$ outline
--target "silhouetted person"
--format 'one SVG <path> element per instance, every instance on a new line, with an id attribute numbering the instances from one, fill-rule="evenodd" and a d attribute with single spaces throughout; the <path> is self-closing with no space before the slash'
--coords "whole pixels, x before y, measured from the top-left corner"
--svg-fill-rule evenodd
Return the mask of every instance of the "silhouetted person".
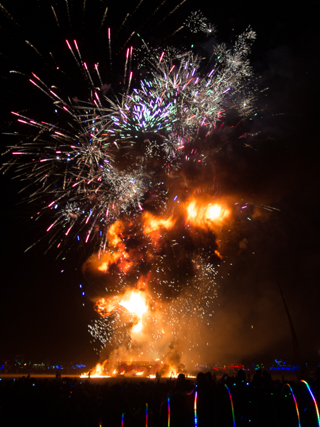
<path id="1" fill-rule="evenodd" d="M 216 401 L 214 391 L 208 380 L 207 375 L 200 371 L 197 376 L 197 382 L 195 391 L 197 391 L 198 396 L 197 401 L 198 427 L 216 426 Z"/>

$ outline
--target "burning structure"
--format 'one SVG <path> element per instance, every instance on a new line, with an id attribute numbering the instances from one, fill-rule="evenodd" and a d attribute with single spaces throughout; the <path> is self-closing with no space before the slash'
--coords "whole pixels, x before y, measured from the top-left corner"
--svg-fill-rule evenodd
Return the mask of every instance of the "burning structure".
<path id="1" fill-rule="evenodd" d="M 184 369 L 185 362 L 181 356 L 195 349 L 195 340 L 201 329 L 201 324 L 208 322 L 208 317 L 216 291 L 214 284 L 215 268 L 220 259 L 216 234 L 223 221 L 227 221 L 230 213 L 227 208 L 210 201 L 186 197 L 180 204 L 175 204 L 171 209 L 170 216 L 158 216 L 145 212 L 135 218 L 125 218 L 116 222 L 109 228 L 107 240 L 109 244 L 105 252 L 91 256 L 83 266 L 83 274 L 91 285 L 92 295 L 104 295 L 96 301 L 95 310 L 101 315 L 89 328 L 94 339 L 100 340 L 102 349 L 101 354 L 102 360 L 108 359 L 110 364 L 109 370 L 113 371 L 114 364 L 121 360 L 160 360 L 166 362 L 159 368 L 162 374 Z"/>

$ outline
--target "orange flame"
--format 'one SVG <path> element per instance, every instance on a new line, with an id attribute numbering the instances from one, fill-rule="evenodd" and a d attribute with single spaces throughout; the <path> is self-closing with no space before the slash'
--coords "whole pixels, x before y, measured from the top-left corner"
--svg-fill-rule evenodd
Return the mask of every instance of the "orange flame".
<path id="1" fill-rule="evenodd" d="M 119 220 L 112 224 L 108 230 L 107 237 L 109 244 L 109 245 L 118 247 L 121 242 L 121 238 L 119 236 L 122 230 L 122 224 Z"/>
<path id="2" fill-rule="evenodd" d="M 106 252 L 103 257 L 104 259 L 103 263 L 98 268 L 99 271 L 106 272 L 111 264 L 117 261 L 121 256 L 122 255 L 121 252 L 114 252 L 112 253 Z"/>
<path id="3" fill-rule="evenodd" d="M 154 232 L 159 230 L 162 227 L 166 229 L 170 229 L 174 226 L 176 221 L 172 219 L 172 216 L 166 219 L 159 217 L 154 216 L 147 212 L 143 214 L 144 228 L 144 233 L 146 234 L 150 234 Z"/>
<path id="4" fill-rule="evenodd" d="M 166 374 L 172 378 L 176 378 L 178 377 L 178 373 L 176 369 L 174 367 L 170 366 L 168 370 L 168 374 Z"/>
<path id="5" fill-rule="evenodd" d="M 124 297 L 116 296 L 108 299 L 102 298 L 97 301 L 94 307 L 95 310 L 103 317 L 109 316 L 120 306 L 124 307 L 128 311 L 136 316 L 136 320 L 134 325 L 132 329 L 133 332 L 140 332 L 142 329 L 142 321 L 143 315 L 147 312 L 148 308 L 146 302 L 146 298 L 145 293 L 138 290 L 132 290 L 125 293 Z"/>
<path id="6" fill-rule="evenodd" d="M 108 299 L 102 298 L 97 301 L 94 307 L 95 311 L 97 311 L 102 317 L 106 317 L 111 315 L 114 311 L 117 305 L 119 305 L 119 295 Z"/>
<path id="7" fill-rule="evenodd" d="M 196 226 L 203 228 L 212 226 L 216 223 L 220 222 L 229 216 L 230 212 L 226 207 L 221 204 L 216 203 L 214 204 L 200 204 L 199 201 L 193 200 L 186 205 L 187 217 L 187 221 Z"/>
<path id="8" fill-rule="evenodd" d="M 134 325 L 132 331 L 135 332 L 140 332 L 142 329 L 142 320 L 143 314 L 147 313 L 147 306 L 145 301 L 145 297 L 144 293 L 139 291 L 134 290 L 125 294 L 124 298 L 119 304 L 127 309 L 131 313 L 135 314 L 138 319 L 138 323 Z"/>
<path id="9" fill-rule="evenodd" d="M 97 363 L 97 364 L 94 368 L 89 371 L 89 372 L 81 374 L 80 378 L 89 378 L 87 377 L 94 378 L 101 378 L 101 377 L 105 378 L 109 378 L 110 376 L 105 373 L 105 365 L 107 361 L 107 360 L 102 363 L 103 364 Z"/>
<path id="10" fill-rule="evenodd" d="M 111 264 L 116 263 L 118 268 L 123 272 L 126 273 L 132 266 L 129 255 L 125 249 L 125 245 L 123 241 L 121 236 L 124 231 L 124 224 L 119 220 L 112 224 L 109 229 L 107 235 L 108 244 L 109 248 L 112 248 L 112 251 L 108 252 L 104 252 L 102 255 L 102 262 L 98 269 L 98 270 L 106 273 L 108 270 Z"/>

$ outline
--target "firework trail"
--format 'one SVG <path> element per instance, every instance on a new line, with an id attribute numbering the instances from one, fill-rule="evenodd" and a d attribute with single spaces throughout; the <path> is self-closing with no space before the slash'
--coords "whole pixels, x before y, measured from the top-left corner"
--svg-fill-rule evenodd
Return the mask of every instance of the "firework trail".
<path id="1" fill-rule="evenodd" d="M 104 82 L 98 63 L 91 67 L 83 60 L 77 40 L 66 40 L 67 49 L 88 88 L 85 100 L 69 96 L 36 73 L 31 74 L 29 80 L 51 103 L 57 114 L 55 121 L 49 122 L 35 119 L 23 112 L 12 112 L 19 124 L 30 129 L 29 135 L 10 148 L 11 158 L 2 168 L 16 167 L 17 175 L 27 183 L 28 201 L 43 205 L 36 216 L 48 216 L 52 219 L 46 229 L 48 248 L 58 248 L 60 253 L 76 246 L 86 246 L 91 255 L 83 265 L 83 273 L 89 284 L 87 293 L 96 303 L 95 308 L 101 317 L 88 327 L 94 340 L 99 342 L 103 357 L 108 358 L 117 350 L 117 357 L 142 356 L 150 359 L 167 358 L 172 365 L 179 366 L 182 349 L 186 352 L 194 352 L 201 325 L 212 312 L 212 302 L 216 295 L 215 281 L 216 267 L 221 259 L 217 237 L 223 222 L 229 221 L 230 211 L 218 196 L 214 162 L 223 154 L 224 140 L 218 137 L 231 110 L 241 120 L 253 112 L 254 90 L 249 84 L 252 71 L 247 58 L 256 34 L 249 28 L 239 36 L 232 48 L 216 44 L 212 47 L 211 58 L 203 58 L 190 51 L 174 46 L 152 46 L 139 35 L 140 46 L 135 50 L 128 46 L 123 62 L 125 86 L 118 95 L 110 84 Z M 199 11 L 190 14 L 182 27 L 208 35 L 216 30 Z M 147 308 L 142 314 L 129 307 L 135 295 L 142 300 L 137 304 Z M 109 27 L 107 41 L 110 69 L 113 60 L 111 31 Z M 100 26 L 100 31 L 112 11 L 105 9 Z M 60 28 L 57 10 L 52 8 L 56 25 Z M 70 29 L 72 20 L 68 2 L 66 2 Z M 164 17 L 160 23 L 176 11 L 176 7 Z"/>

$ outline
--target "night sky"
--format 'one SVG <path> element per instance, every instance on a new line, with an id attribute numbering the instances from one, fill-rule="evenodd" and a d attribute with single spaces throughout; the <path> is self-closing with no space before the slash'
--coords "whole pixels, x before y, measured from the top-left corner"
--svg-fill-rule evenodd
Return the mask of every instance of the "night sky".
<path id="1" fill-rule="evenodd" d="M 210 351 L 205 362 L 221 363 L 254 362 L 258 363 L 280 358 L 294 363 L 292 339 L 288 320 L 279 289 L 280 285 L 295 328 L 303 360 L 315 363 L 320 361 L 320 293 L 318 284 L 320 271 L 319 226 L 319 100 L 319 57 L 317 53 L 320 40 L 318 27 L 319 1 L 295 5 L 291 2 L 209 2 L 193 2 L 189 0 L 172 16 L 168 25 L 175 29 L 190 12 L 200 8 L 205 16 L 218 27 L 217 40 L 226 42 L 250 25 L 258 33 L 250 58 L 259 88 L 269 88 L 260 94 L 257 101 L 258 117 L 249 124 L 252 135 L 247 142 L 251 147 L 235 149 L 224 161 L 217 175 L 230 199 L 275 207 L 273 212 L 251 208 L 252 222 L 240 215 L 231 230 L 225 229 L 219 237 L 223 259 L 217 278 L 219 287 L 210 339 Z M 74 251 L 56 261 L 54 251 L 44 254 L 46 243 L 35 245 L 28 253 L 23 251 L 44 234 L 45 224 L 29 221 L 36 208 L 22 201 L 23 197 L 18 193 L 22 186 L 18 179 L 13 181 L 14 171 L 10 171 L 0 178 L 2 192 L 0 240 L 1 244 L 0 331 L 0 361 L 24 354 L 27 360 L 60 362 L 69 361 L 93 364 L 99 359 L 94 352 L 87 326 L 95 316 L 92 302 L 82 295 L 87 286 L 81 274 L 81 264 L 86 254 Z M 1 2 L 20 25 L 19 27 L 0 10 L 0 36 L 2 133 L 15 130 L 10 111 L 26 107 L 38 114 L 42 112 L 39 102 L 43 99 L 31 86 L 25 78 L 9 75 L 7 71 L 13 68 L 28 72 L 45 69 L 45 65 L 22 43 L 26 37 L 42 52 L 54 48 L 60 60 L 69 55 L 63 38 L 73 34 L 89 43 L 82 54 L 97 58 L 102 52 L 102 45 L 95 41 L 89 25 L 68 29 L 65 9 L 61 9 L 62 27 L 60 39 L 54 20 L 44 19 L 40 12 L 45 10 L 50 14 L 50 2 L 42 2 L 41 11 L 37 1 L 11 1 Z M 123 1 L 121 9 L 117 10 L 118 2 L 111 1 L 107 19 L 118 29 L 126 13 L 136 6 Z M 136 21 L 130 25 L 139 27 L 149 8 L 137 12 Z M 1 135 L 1 153 L 10 142 L 8 135 Z M 209 39 L 196 40 L 199 50 Z M 161 35 L 152 33 L 151 38 L 154 44 Z"/>

